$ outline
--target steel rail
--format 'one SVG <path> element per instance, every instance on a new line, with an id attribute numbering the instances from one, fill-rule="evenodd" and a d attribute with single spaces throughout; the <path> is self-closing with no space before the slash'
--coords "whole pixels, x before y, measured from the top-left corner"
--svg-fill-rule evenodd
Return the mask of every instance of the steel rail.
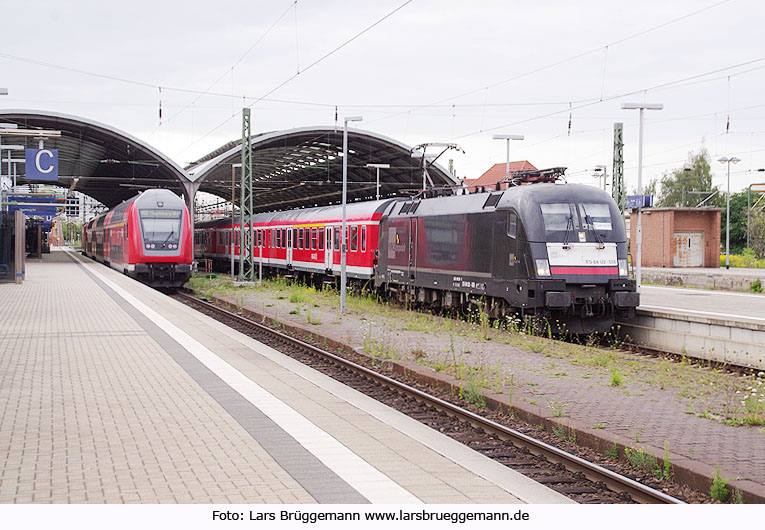
<path id="1" fill-rule="evenodd" d="M 443 400 L 351 361 L 296 338 L 183 292 L 179 291 L 176 294 L 245 325 L 253 327 L 286 341 L 362 374 L 367 377 L 415 397 L 447 413 L 493 433 L 528 449 L 534 454 L 545 456 L 548 460 L 563 464 L 568 470 L 582 473 L 590 480 L 603 482 L 614 491 L 627 493 L 638 503 L 686 504 L 680 500 L 565 451 Z"/>

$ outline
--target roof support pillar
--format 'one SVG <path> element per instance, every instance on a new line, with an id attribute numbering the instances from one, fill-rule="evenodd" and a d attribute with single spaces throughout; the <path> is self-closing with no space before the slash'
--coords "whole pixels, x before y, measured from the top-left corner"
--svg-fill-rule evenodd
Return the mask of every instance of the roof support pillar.
<path id="1" fill-rule="evenodd" d="M 195 211 L 195 204 L 194 200 L 201 183 L 186 180 L 182 182 L 184 190 L 184 196 L 190 217 L 192 237 L 192 254 L 193 256 L 194 241 Z"/>

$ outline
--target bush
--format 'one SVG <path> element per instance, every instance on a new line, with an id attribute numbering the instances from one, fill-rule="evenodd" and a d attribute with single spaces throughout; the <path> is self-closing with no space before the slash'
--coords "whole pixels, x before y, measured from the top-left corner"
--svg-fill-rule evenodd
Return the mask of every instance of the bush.
<path id="1" fill-rule="evenodd" d="M 742 254 L 730 254 L 730 266 L 736 268 L 765 268 L 765 259 L 758 259 L 753 249 L 749 248 L 745 248 L 742 252 Z M 723 267 L 726 265 L 726 256 L 724 253 L 720 255 L 720 266 Z"/>

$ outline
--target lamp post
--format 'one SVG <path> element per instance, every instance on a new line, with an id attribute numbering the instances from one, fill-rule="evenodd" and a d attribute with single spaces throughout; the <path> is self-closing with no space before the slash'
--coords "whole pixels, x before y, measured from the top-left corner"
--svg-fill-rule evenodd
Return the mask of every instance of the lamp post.
<path id="1" fill-rule="evenodd" d="M 637 189 L 638 195 L 642 195 L 643 191 L 642 186 L 642 167 L 643 145 L 643 132 L 644 110 L 663 110 L 663 104 L 641 103 L 623 103 L 621 109 L 639 109 L 639 139 L 638 162 L 638 187 Z M 642 209 L 638 207 L 638 215 L 636 231 L 636 289 L 639 293 L 641 289 L 641 262 L 642 240 Z"/>
<path id="2" fill-rule="evenodd" d="M 605 190 L 607 185 L 607 165 L 598 165 L 595 166 L 596 173 L 591 176 L 599 178 L 599 187 Z M 602 177 L 602 185 L 600 180 Z"/>
<path id="3" fill-rule="evenodd" d="M 377 177 L 376 182 L 376 199 L 379 200 L 380 198 L 380 169 L 389 169 L 391 164 L 379 164 L 371 163 L 366 165 L 367 168 L 376 168 Z"/>
<path id="4" fill-rule="evenodd" d="M 730 163 L 736 163 L 740 162 L 740 159 L 736 157 L 722 157 L 718 159 L 718 161 L 727 165 L 727 183 L 726 206 L 726 269 L 729 269 L 729 247 L 730 225 Z"/>
<path id="5" fill-rule="evenodd" d="M 510 150 L 509 146 L 511 140 L 524 140 L 524 135 L 498 134 L 492 136 L 492 138 L 496 140 L 506 140 L 506 165 L 505 180 L 509 180 L 510 176 Z"/>
<path id="6" fill-rule="evenodd" d="M 340 310 L 342 315 L 345 313 L 346 301 L 346 255 L 347 250 L 346 233 L 346 217 L 347 195 L 348 145 L 348 122 L 360 121 L 364 118 L 360 116 L 344 117 L 343 142 L 343 174 L 342 197 L 342 213 L 341 236 L 341 287 L 340 291 L 341 305 Z"/>

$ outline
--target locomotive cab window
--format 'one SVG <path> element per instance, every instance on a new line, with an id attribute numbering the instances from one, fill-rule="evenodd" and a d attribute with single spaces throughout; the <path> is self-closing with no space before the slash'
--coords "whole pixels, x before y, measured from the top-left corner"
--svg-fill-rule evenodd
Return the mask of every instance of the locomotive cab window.
<path id="1" fill-rule="evenodd" d="M 145 245 L 153 250 L 172 249 L 177 249 L 180 238 L 180 231 L 182 215 L 182 210 L 148 209 L 142 209 L 139 214 L 144 241 Z"/>
<path id="2" fill-rule="evenodd" d="M 602 203 L 582 203 L 578 205 L 579 207 L 579 213 L 584 227 L 588 229 L 600 231 L 612 231 L 611 214 L 608 204 Z"/>
<path id="3" fill-rule="evenodd" d="M 566 231 L 570 228 L 576 229 L 578 223 L 569 203 L 547 203 L 545 204 L 540 204 L 545 230 L 549 232 L 554 231 Z"/>

